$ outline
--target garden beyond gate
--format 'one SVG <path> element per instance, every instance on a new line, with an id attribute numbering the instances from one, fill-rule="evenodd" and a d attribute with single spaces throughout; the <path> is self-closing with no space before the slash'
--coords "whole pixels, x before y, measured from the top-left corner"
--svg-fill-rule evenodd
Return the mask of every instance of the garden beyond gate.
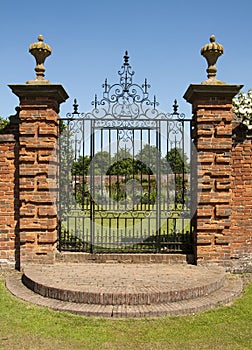
<path id="1" fill-rule="evenodd" d="M 151 101 L 148 94 L 150 86 L 146 79 L 143 84 L 136 84 L 133 80 L 134 73 L 130 67 L 128 54 L 126 51 L 123 65 L 119 73 L 119 82 L 111 85 L 105 80 L 102 99 L 94 98 L 92 111 L 85 113 L 79 113 L 77 101 L 74 101 L 73 112 L 60 120 L 59 164 L 59 182 L 60 186 L 58 206 L 59 214 L 59 250 L 99 253 L 113 252 L 118 253 L 168 253 L 173 252 L 192 253 L 192 234 L 191 219 L 192 213 L 190 161 L 192 157 L 191 136 L 191 120 L 185 118 L 184 114 L 178 112 L 178 104 L 174 102 L 172 113 L 166 113 L 158 109 L 158 103 L 155 96 Z"/>

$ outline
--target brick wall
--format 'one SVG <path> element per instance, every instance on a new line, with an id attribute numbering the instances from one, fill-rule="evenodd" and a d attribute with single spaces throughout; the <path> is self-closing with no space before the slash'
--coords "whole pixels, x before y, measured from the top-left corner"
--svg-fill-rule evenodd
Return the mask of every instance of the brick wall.
<path id="1" fill-rule="evenodd" d="M 16 215 L 18 207 L 18 193 L 16 177 L 17 177 L 16 169 L 18 152 L 17 143 L 16 138 L 17 140 L 18 126 L 17 121 L 18 115 L 11 117 L 11 124 L 6 127 L 0 134 L 0 234 L 0 268 L 3 267 L 8 268 L 19 267 L 18 263 L 19 261 L 19 241 L 18 236 L 19 236 L 17 215 Z"/>
<path id="2" fill-rule="evenodd" d="M 230 232 L 231 230 L 232 239 L 230 243 L 232 263 L 236 270 L 247 271 L 252 271 L 252 145 L 251 132 L 247 132 L 246 128 L 234 122 L 233 129 L 233 142 L 231 162 L 232 170 L 232 183 L 231 187 L 232 191 L 232 202 L 231 227 Z"/>

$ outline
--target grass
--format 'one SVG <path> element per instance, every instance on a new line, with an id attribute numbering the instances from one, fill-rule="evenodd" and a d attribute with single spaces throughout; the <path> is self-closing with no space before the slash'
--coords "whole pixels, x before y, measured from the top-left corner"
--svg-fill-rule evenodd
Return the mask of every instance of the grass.
<path id="1" fill-rule="evenodd" d="M 237 300 L 231 305 L 189 316 L 167 317 L 152 319 L 127 319 L 115 320 L 95 318 L 90 318 L 68 314 L 63 312 L 57 312 L 29 304 L 21 301 L 9 294 L 5 287 L 3 278 L 0 278 L 0 349 L 27 350 L 53 349 L 60 350 L 95 350 L 99 349 L 104 350 L 164 350 L 169 349 L 174 350 L 189 349 L 213 350 L 247 350 L 252 349 L 252 282 L 247 286 L 243 296 Z"/>

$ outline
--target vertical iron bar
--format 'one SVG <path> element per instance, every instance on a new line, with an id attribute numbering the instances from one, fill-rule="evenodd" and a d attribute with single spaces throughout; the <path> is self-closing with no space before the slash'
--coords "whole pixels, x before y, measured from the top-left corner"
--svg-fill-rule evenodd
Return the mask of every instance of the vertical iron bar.
<path id="1" fill-rule="evenodd" d="M 189 194 L 188 202 L 189 204 L 189 208 L 190 228 L 190 240 L 191 248 L 193 245 L 193 234 L 192 219 L 193 201 L 193 197 L 192 196 L 194 191 L 197 197 L 197 193 L 196 189 L 193 189 L 193 181 L 195 181 L 195 177 L 198 175 L 193 173 L 196 171 L 194 170 L 196 165 L 195 166 L 194 151 L 193 142 L 191 142 L 190 147 L 190 175 Z M 192 132 L 192 120 L 189 121 L 190 133 L 190 140 L 194 140 L 191 138 L 193 137 Z"/>
<path id="2" fill-rule="evenodd" d="M 170 194 L 169 190 L 170 182 L 170 178 L 172 174 L 169 173 L 171 173 L 171 169 L 170 165 L 168 161 L 169 143 L 169 131 L 170 123 L 168 120 L 166 123 L 167 131 L 166 142 L 166 146 L 167 164 L 167 197 L 167 204 L 168 216 L 167 220 L 169 220 L 170 204 Z"/>
<path id="3" fill-rule="evenodd" d="M 133 183 L 132 200 L 132 208 L 131 208 L 133 215 L 134 215 L 134 210 L 135 210 L 134 205 L 135 187 L 135 183 L 134 178 L 135 180 L 135 176 L 134 165 L 132 171 Z M 132 133 L 132 155 L 134 161 L 135 155 L 135 131 L 133 128 Z M 134 216 L 133 217 L 133 231 L 132 229 L 133 235 L 133 242 L 135 238 L 135 216 Z"/>
<path id="4" fill-rule="evenodd" d="M 77 209 L 77 178 L 76 171 L 74 175 L 71 168 L 71 179 L 73 183 L 74 197 L 74 208 Z M 74 138 L 74 157 L 73 164 L 76 163 L 77 159 L 77 136 L 75 133 Z M 73 168 L 73 165 L 72 166 Z"/>
<path id="5" fill-rule="evenodd" d="M 184 211 L 185 197 L 185 151 L 184 144 L 185 140 L 184 135 L 185 135 L 184 126 L 184 121 L 180 122 L 182 123 L 182 160 L 183 164 L 182 169 L 182 205 L 183 203 L 182 207 Z"/>
<path id="6" fill-rule="evenodd" d="M 109 235 L 109 242 L 110 242 L 109 246 L 110 250 L 113 243 L 112 230 L 112 226 L 111 222 L 112 218 L 109 217 L 108 219 L 109 221 L 108 229 Z"/>
<path id="7" fill-rule="evenodd" d="M 82 201 L 82 209 L 84 212 L 85 204 L 85 170 L 85 127 L 84 123 L 85 124 L 84 120 L 82 120 L 82 154 L 82 180 L 81 178 L 82 186 L 82 197 L 81 195 Z"/>
<path id="8" fill-rule="evenodd" d="M 101 203 L 99 203 L 101 199 L 102 202 L 103 204 L 104 195 L 103 178 L 103 174 L 106 170 L 103 165 L 102 163 L 101 165 L 99 180 L 99 202 L 98 200 L 97 206 L 98 206 L 97 210 L 100 211 L 102 210 L 103 205 L 100 205 Z M 103 153 L 103 135 L 104 129 L 102 128 L 100 129 L 98 129 L 98 130 L 100 134 L 100 149 L 102 155 Z M 105 242 L 104 243 L 103 230 L 103 218 L 101 221 L 102 228 L 101 226 L 101 236 L 100 238 L 101 242 L 102 247 Z M 105 155 L 103 155 L 104 157 L 105 164 L 106 164 Z M 106 242 L 106 237 L 105 240 Z"/>
<path id="9" fill-rule="evenodd" d="M 67 142 L 66 140 L 67 148 L 66 146 L 67 157 L 66 155 L 67 162 L 66 166 L 67 174 L 66 173 L 67 184 L 64 186 L 67 187 L 67 202 L 65 210 L 67 211 L 67 215 L 66 217 L 67 223 L 66 227 L 67 225 L 67 235 L 68 239 L 66 241 L 65 239 L 65 244 L 69 249 L 69 239 L 71 238 L 70 235 L 70 227 L 69 220 L 71 220 L 71 217 L 69 217 L 69 212 L 70 206 L 69 208 L 70 201 L 70 197 L 72 193 L 72 187 L 71 174 L 71 170 L 69 173 L 69 166 L 71 163 L 70 155 L 71 153 L 70 149 L 71 149 L 70 130 L 70 123 L 68 120 L 67 129 Z"/>
<path id="10" fill-rule="evenodd" d="M 141 150 L 142 152 L 143 138 L 143 131 L 141 128 L 140 133 L 140 162 L 141 162 L 140 165 L 140 171 L 141 187 L 141 200 L 140 204 L 141 208 L 141 212 L 143 209 L 143 199 L 142 201 L 144 193 L 143 188 L 143 171 L 142 158 L 142 154 Z"/>
<path id="11" fill-rule="evenodd" d="M 59 252 L 63 251 L 62 250 L 62 227 L 61 223 L 62 217 L 61 195 L 62 191 L 61 190 L 62 176 L 61 157 L 61 137 L 60 139 L 61 131 L 61 126 L 63 123 L 63 121 L 59 120 L 58 129 L 58 146 L 57 151 L 58 177 L 57 181 L 58 185 L 58 196 L 57 194 L 58 202 L 58 220 L 57 231 L 59 243 Z"/>
<path id="12" fill-rule="evenodd" d="M 67 180 L 67 185 L 66 183 L 67 189 L 67 203 L 66 207 L 68 213 L 69 212 L 70 194 L 71 192 L 72 194 L 72 188 L 69 188 L 70 185 L 71 187 L 71 178 L 69 174 L 69 170 L 68 168 L 70 163 L 70 133 L 69 129 L 70 127 L 69 122 L 68 120 L 67 127 L 67 139 L 66 143 L 67 145 L 66 149 L 67 155 L 66 157 L 67 161 L 66 168 L 67 172 L 66 176 Z"/>
<path id="13" fill-rule="evenodd" d="M 87 174 L 85 174 L 85 122 L 86 121 L 82 120 L 82 158 L 83 156 L 82 171 L 82 207 L 83 213 L 86 208 L 87 204 L 87 202 L 85 206 L 85 183 Z M 83 249 L 85 249 L 85 240 L 86 242 L 85 233 L 85 220 L 86 214 L 85 214 L 82 220 L 82 239 Z"/>
<path id="14" fill-rule="evenodd" d="M 93 253 L 94 251 L 93 245 L 94 241 L 94 188 L 95 184 L 94 171 L 94 164 L 93 160 L 94 156 L 94 135 L 95 131 L 94 126 L 94 122 L 92 119 L 90 122 L 91 126 L 91 130 L 90 147 L 91 162 L 90 175 L 90 192 L 91 190 L 90 196 L 91 194 L 90 203 L 90 253 Z"/>
<path id="15" fill-rule="evenodd" d="M 161 187 L 161 179 L 160 170 L 161 163 L 160 165 L 161 159 L 161 147 L 160 126 L 160 121 L 157 121 L 156 132 L 156 147 L 158 154 L 157 152 L 156 163 L 156 213 L 156 223 L 157 243 L 157 252 L 160 252 L 160 247 L 161 221 L 160 217 L 161 215 L 160 211 L 160 207 L 161 193 L 160 195 Z"/>
<path id="16" fill-rule="evenodd" d="M 150 133 L 150 129 L 148 129 L 148 146 L 149 144 L 148 153 L 148 160 L 149 158 L 148 171 L 147 169 L 148 173 L 148 209 L 150 212 L 150 197 L 151 185 L 150 183 L 151 179 L 150 174 L 151 170 L 150 165 L 150 150 L 151 144 Z"/>
<path id="17" fill-rule="evenodd" d="M 116 188 L 116 209 L 118 212 L 119 206 L 119 194 L 120 196 L 119 188 L 120 190 L 119 181 L 119 160 L 118 156 L 119 146 L 119 129 L 117 129 L 117 145 L 116 162 L 117 175 Z M 118 217 L 116 219 L 118 222 Z"/>
<path id="18" fill-rule="evenodd" d="M 112 193 L 111 184 L 111 175 L 112 177 L 111 170 L 108 176 L 109 176 L 108 186 L 109 186 L 108 190 L 109 194 L 108 206 L 107 210 L 112 210 L 111 204 L 113 205 Z M 113 163 L 112 165 L 111 163 L 112 156 L 111 153 L 111 130 L 109 127 L 108 131 L 109 129 L 109 163 L 112 168 Z"/>
<path id="19" fill-rule="evenodd" d="M 108 191 L 109 193 L 109 197 L 108 202 L 106 206 L 106 211 L 111 210 L 110 206 L 111 200 L 111 171 L 110 172 L 108 175 L 108 180 L 109 180 L 107 185 L 109 186 Z M 109 127 L 108 131 L 109 135 L 108 134 L 109 146 L 109 161 L 110 169 L 112 169 L 112 165 L 113 165 L 111 162 L 111 130 Z M 107 183 L 107 178 L 106 181 Z"/>

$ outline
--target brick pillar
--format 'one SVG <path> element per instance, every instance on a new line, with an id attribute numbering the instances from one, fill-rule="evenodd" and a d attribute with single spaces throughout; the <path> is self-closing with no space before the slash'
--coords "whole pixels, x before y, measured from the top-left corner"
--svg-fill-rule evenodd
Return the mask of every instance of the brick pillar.
<path id="1" fill-rule="evenodd" d="M 192 104 L 193 120 L 193 139 L 197 152 L 193 166 L 196 167 L 196 180 L 197 203 L 195 219 L 195 228 L 196 260 L 198 264 L 211 263 L 229 264 L 231 256 L 232 233 L 230 229 L 231 222 L 232 200 L 232 191 L 231 187 L 232 179 L 232 166 L 231 162 L 232 152 L 232 121 L 233 117 L 232 108 L 232 99 L 239 91 L 242 85 L 206 85 L 203 84 L 199 85 L 190 85 L 184 96 L 187 101 Z"/>
<path id="2" fill-rule="evenodd" d="M 57 238 L 57 210 L 56 205 L 57 183 L 57 162 L 56 153 L 58 133 L 58 115 L 60 103 L 64 102 L 68 97 L 64 89 L 61 85 L 44 84 L 9 85 L 11 89 L 19 98 L 20 102 L 19 127 L 19 151 L 18 170 L 19 203 L 18 224 L 20 235 L 20 263 L 21 267 L 28 262 L 41 263 L 53 263 L 55 254 Z"/>

